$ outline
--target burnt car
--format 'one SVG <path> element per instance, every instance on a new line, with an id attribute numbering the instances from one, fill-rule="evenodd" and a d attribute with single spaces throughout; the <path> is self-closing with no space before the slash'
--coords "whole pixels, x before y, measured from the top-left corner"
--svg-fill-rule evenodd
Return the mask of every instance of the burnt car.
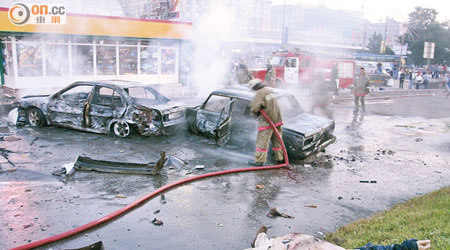
<path id="1" fill-rule="evenodd" d="M 53 95 L 29 96 L 24 97 L 19 104 L 19 120 L 24 120 L 32 127 L 41 127 L 47 125 L 55 125 L 90 132 L 107 134 L 112 133 L 119 137 L 128 137 L 133 129 L 143 136 L 166 134 L 178 124 L 184 123 L 185 109 L 184 104 L 172 102 L 152 87 L 140 83 L 117 80 L 107 81 L 82 81 L 71 84 Z"/>
<path id="2" fill-rule="evenodd" d="M 195 134 L 206 136 L 215 139 L 218 145 L 222 146 L 228 143 L 240 146 L 246 150 L 254 149 L 254 145 L 257 131 L 257 117 L 251 114 L 250 109 L 250 104 L 252 99 L 256 92 L 249 89 L 243 86 L 236 86 L 214 91 L 209 96 L 201 105 L 186 109 L 186 118 L 188 129 Z M 336 138 L 333 134 L 335 126 L 335 122 L 327 118 L 313 115 L 305 112 L 293 95 L 285 91 L 278 89 L 271 89 L 275 95 L 280 106 L 283 118 L 282 137 L 287 149 L 288 153 L 290 159 L 303 159 L 314 153 L 321 151 L 330 144 L 335 142 Z"/>

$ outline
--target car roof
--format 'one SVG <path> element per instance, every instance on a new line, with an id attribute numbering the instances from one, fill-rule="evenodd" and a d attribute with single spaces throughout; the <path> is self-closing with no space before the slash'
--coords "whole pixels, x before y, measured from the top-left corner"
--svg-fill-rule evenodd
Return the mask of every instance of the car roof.
<path id="1" fill-rule="evenodd" d="M 247 100 L 251 101 L 256 92 L 245 86 L 239 85 L 236 86 L 233 86 L 216 90 L 211 93 L 213 95 L 219 95 L 233 97 Z M 268 88 L 278 97 L 289 95 L 289 93 L 285 91 L 278 89 L 267 87 L 265 88 Z"/>
<path id="2" fill-rule="evenodd" d="M 99 85 L 112 87 L 115 86 L 124 88 L 131 87 L 151 87 L 151 86 L 141 83 L 137 82 L 122 80 L 96 80 L 94 81 L 79 81 L 75 83 L 78 84 L 97 84 Z"/>

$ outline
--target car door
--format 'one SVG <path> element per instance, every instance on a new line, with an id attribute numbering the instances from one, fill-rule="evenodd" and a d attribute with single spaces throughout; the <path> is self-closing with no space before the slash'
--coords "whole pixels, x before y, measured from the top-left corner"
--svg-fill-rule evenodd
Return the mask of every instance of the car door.
<path id="1" fill-rule="evenodd" d="M 95 85 L 93 95 L 90 102 L 87 106 L 87 113 L 86 126 L 90 128 L 98 129 L 102 129 L 106 128 L 110 121 L 114 118 L 118 118 L 122 117 L 125 112 L 126 108 L 126 104 L 123 97 L 113 89 L 108 87 Z"/>
<path id="2" fill-rule="evenodd" d="M 219 146 L 226 144 L 230 138 L 231 132 L 231 114 L 232 110 L 233 102 L 232 98 L 224 96 L 216 95 L 210 95 L 210 96 L 201 107 L 197 112 L 196 118 L 197 130 L 209 136 L 214 138 Z"/>
<path id="3" fill-rule="evenodd" d="M 299 67 L 298 58 L 296 57 L 288 57 L 286 62 L 285 69 L 285 75 L 284 75 L 286 83 L 289 84 L 294 84 L 298 83 Z"/>
<path id="4" fill-rule="evenodd" d="M 48 108 L 49 118 L 52 123 L 60 125 L 74 128 L 81 129 L 85 127 L 85 109 L 89 98 L 91 97 L 93 86 L 88 84 L 79 84 L 63 90 L 59 92 L 54 95 L 49 99 Z"/>

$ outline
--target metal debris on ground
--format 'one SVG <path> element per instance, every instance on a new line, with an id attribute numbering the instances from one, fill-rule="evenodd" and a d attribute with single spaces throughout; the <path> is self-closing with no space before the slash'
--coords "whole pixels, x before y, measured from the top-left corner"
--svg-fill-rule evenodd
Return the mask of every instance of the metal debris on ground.
<path id="1" fill-rule="evenodd" d="M 166 202 L 164 193 L 162 196 L 161 194 L 160 202 L 161 204 L 165 204 Z"/>
<path id="2" fill-rule="evenodd" d="M 278 212 L 276 208 L 272 208 L 267 215 L 267 216 L 271 218 L 274 217 L 293 218 L 294 218 L 293 216 L 286 214 Z"/>
<path id="3" fill-rule="evenodd" d="M 197 165 L 196 164 L 195 169 L 203 169 L 206 167 L 203 165 Z"/>
<path id="4" fill-rule="evenodd" d="M 30 143 L 30 146 L 34 144 L 35 141 L 39 139 L 39 137 L 35 137 Z"/>
<path id="5" fill-rule="evenodd" d="M 61 175 L 72 176 L 75 172 L 75 170 L 74 165 L 76 164 L 72 162 L 70 163 L 63 164 L 62 168 L 53 172 L 52 171 L 52 175 L 57 176 L 63 176 Z"/>
<path id="6" fill-rule="evenodd" d="M 315 205 L 305 205 L 305 207 L 312 208 L 317 208 L 317 206 Z"/>
<path id="7" fill-rule="evenodd" d="M 155 218 L 152 220 L 152 222 L 155 226 L 159 226 L 163 225 L 163 222 L 162 221 Z"/>
<path id="8" fill-rule="evenodd" d="M 34 226 L 34 223 L 30 222 L 32 223 L 27 224 L 22 226 L 23 229 L 26 229 L 31 227 Z"/>
<path id="9" fill-rule="evenodd" d="M 217 222 L 217 225 L 220 227 L 224 227 L 224 224 Z"/>
<path id="10" fill-rule="evenodd" d="M 77 160 L 74 165 L 77 170 L 92 171 L 112 173 L 142 174 L 155 175 L 164 167 L 174 166 L 179 172 L 184 165 L 188 163 L 175 156 L 171 155 L 165 155 L 165 152 L 161 152 L 161 157 L 157 162 L 141 163 L 121 162 L 101 160 L 98 160 L 87 157 L 82 156 L 78 156 Z"/>
<path id="11" fill-rule="evenodd" d="M 370 183 L 375 184 L 378 182 L 376 181 L 369 181 L 361 180 L 360 183 Z"/>
<path id="12" fill-rule="evenodd" d="M 84 247 L 73 249 L 63 249 L 66 250 L 104 250 L 104 247 L 102 241 L 98 241 L 98 242 L 92 244 Z"/>
<path id="13" fill-rule="evenodd" d="M 128 197 L 127 196 L 121 195 L 116 195 L 115 198 L 123 199 Z"/>
<path id="14" fill-rule="evenodd" d="M 262 184 L 260 184 L 255 186 L 257 187 L 255 188 L 259 189 L 263 189 L 266 187 Z"/>

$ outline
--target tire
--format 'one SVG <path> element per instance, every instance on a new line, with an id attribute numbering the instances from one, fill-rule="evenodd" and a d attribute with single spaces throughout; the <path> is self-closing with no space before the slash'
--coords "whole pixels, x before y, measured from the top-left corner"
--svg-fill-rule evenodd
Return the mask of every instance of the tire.
<path id="1" fill-rule="evenodd" d="M 30 126 L 35 128 L 38 127 L 42 127 L 46 125 L 46 121 L 45 117 L 43 113 L 40 109 L 36 108 L 31 108 L 27 110 L 26 114 L 26 118 L 27 122 Z"/>
<path id="2" fill-rule="evenodd" d="M 131 133 L 131 127 L 127 122 L 123 121 L 117 121 L 119 122 L 115 122 L 112 126 L 112 131 L 116 137 L 124 138 L 128 137 Z"/>

